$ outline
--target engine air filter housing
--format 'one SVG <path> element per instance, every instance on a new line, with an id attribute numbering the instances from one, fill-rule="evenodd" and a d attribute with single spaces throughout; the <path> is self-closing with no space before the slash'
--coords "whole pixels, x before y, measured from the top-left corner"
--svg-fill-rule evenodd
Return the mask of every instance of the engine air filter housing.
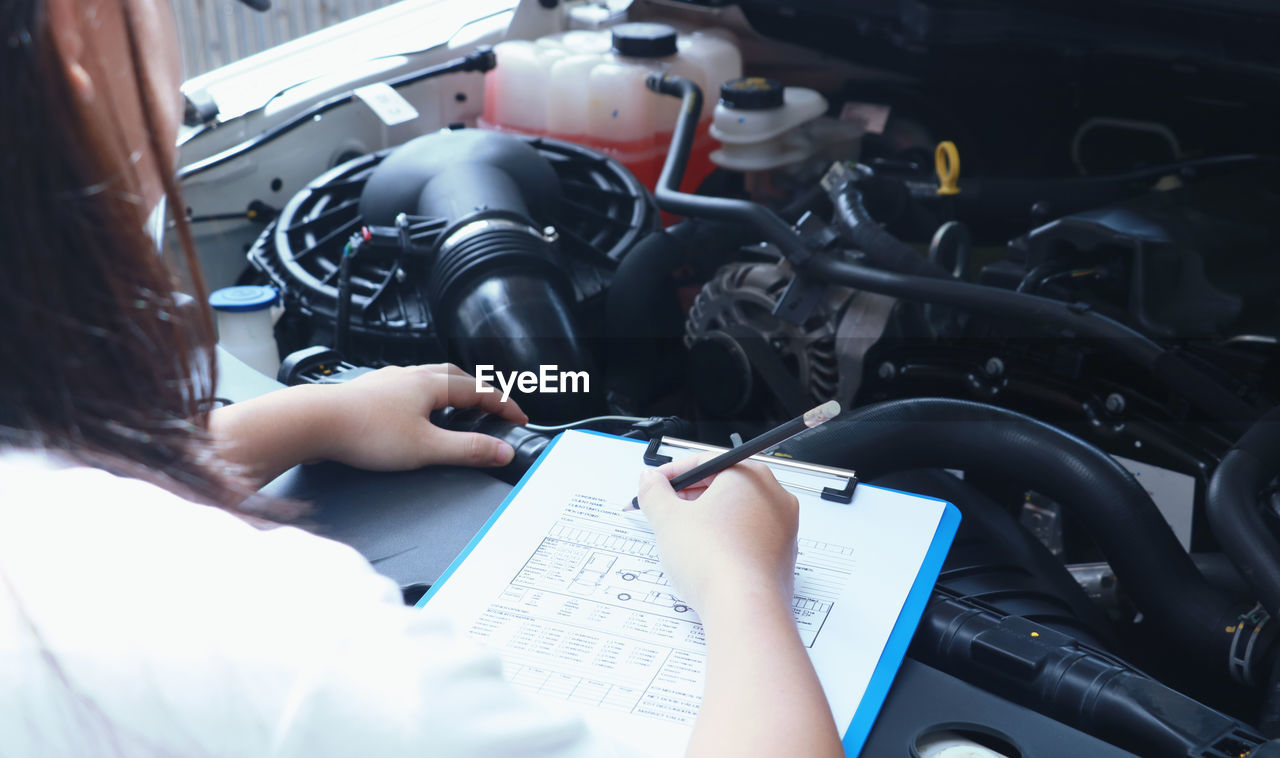
<path id="1" fill-rule="evenodd" d="M 589 310 L 598 303 L 618 263 L 640 239 L 657 229 L 658 216 L 650 195 L 621 164 L 580 146 L 559 140 L 501 135 L 481 130 L 460 130 L 419 138 L 427 150 L 438 179 L 424 188 L 421 203 L 434 191 L 434 208 L 447 201 L 451 155 L 461 163 L 491 145 L 518 140 L 549 166 L 558 185 L 558 203 L 531 197 L 521 221 L 410 217 L 399 229 L 405 243 L 405 254 L 356 255 L 349 263 L 350 315 L 345 359 L 361 365 L 405 364 L 453 360 L 445 340 L 456 302 L 441 302 L 458 274 L 456 260 L 480 257 L 479 251 L 464 256 L 454 250 L 467 244 L 467 233 L 483 226 L 490 241 L 505 234 L 533 247 L 546 247 L 547 274 L 572 310 Z M 282 291 L 287 313 L 277 334 L 284 353 L 314 344 L 332 345 L 339 309 L 341 263 L 348 240 L 366 226 L 392 224 L 399 212 L 415 214 L 417 207 L 393 208 L 369 200 L 380 196 L 378 187 L 365 191 L 383 162 L 402 164 L 394 148 L 347 161 L 319 177 L 292 198 L 250 250 L 249 262 Z M 368 220 L 361 210 L 379 216 Z M 410 254 L 409 248 L 430 254 Z"/>

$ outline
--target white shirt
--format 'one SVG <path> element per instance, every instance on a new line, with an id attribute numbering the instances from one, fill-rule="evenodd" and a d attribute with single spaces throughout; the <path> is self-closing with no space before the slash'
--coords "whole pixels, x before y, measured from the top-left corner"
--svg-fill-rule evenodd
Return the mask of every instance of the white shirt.
<path id="1" fill-rule="evenodd" d="M 34 453 L 0 454 L 0 754 L 7 758 L 76 756 L 307 756 L 609 756 L 617 748 L 599 742 L 575 716 L 529 700 L 502 680 L 500 660 L 456 635 L 444 618 L 402 606 L 399 590 L 349 547 L 288 527 L 260 530 L 223 511 L 190 503 L 150 484 L 83 467 L 60 468 Z"/>

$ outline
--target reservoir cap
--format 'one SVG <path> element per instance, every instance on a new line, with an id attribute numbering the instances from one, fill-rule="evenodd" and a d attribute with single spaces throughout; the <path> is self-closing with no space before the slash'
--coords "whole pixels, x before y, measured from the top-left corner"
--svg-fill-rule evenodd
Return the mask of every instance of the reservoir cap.
<path id="1" fill-rule="evenodd" d="M 725 81 L 720 88 L 720 100 L 725 107 L 737 110 L 766 110 L 780 108 L 784 106 L 784 89 L 782 84 L 775 80 L 762 77 L 743 77 Z"/>
<path id="2" fill-rule="evenodd" d="M 216 290 L 209 295 L 209 305 L 216 310 L 226 312 L 248 312 L 262 310 L 270 307 L 276 303 L 279 298 L 279 293 L 273 286 L 234 286 Z"/>
<path id="3" fill-rule="evenodd" d="M 677 31 L 672 27 L 665 24 L 642 22 L 633 22 L 618 25 L 612 28 L 612 50 L 622 56 L 642 58 L 661 58 L 677 54 Z"/>

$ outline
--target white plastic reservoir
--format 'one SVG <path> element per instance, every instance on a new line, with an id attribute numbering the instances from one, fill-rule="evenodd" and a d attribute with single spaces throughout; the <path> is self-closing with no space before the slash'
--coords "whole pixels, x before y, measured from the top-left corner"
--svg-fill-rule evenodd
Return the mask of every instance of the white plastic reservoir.
<path id="1" fill-rule="evenodd" d="M 236 286 L 216 290 L 209 295 L 209 303 L 214 311 L 219 345 L 253 368 L 274 379 L 280 366 L 277 344 L 274 335 L 275 306 L 279 299 L 279 292 L 271 286 Z"/>
<path id="2" fill-rule="evenodd" d="M 559 138 L 592 147 L 622 162 L 649 188 L 655 186 L 679 110 L 679 100 L 648 91 L 644 79 L 655 70 L 681 75 L 700 85 L 706 99 L 683 187 L 693 189 L 714 168 L 709 156 L 715 145 L 709 134 L 714 99 L 722 82 L 741 76 L 742 58 L 732 35 L 723 30 L 706 29 L 680 35 L 672 26 L 652 23 L 629 23 L 598 31 L 577 30 L 551 35 L 534 41 L 512 40 L 496 45 L 497 67 L 486 75 L 485 105 L 481 125 L 488 128 Z"/>

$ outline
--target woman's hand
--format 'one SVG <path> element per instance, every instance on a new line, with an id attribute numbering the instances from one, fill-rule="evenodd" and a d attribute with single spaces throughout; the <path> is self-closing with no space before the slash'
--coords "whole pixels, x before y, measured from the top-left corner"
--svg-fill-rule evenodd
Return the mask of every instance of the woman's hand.
<path id="1" fill-rule="evenodd" d="M 706 638 L 707 664 L 704 695 L 685 758 L 731 755 L 746 758 L 798 755 L 810 758 L 835 758 L 843 754 L 829 705 L 796 628 L 792 612 L 798 509 L 797 499 L 782 488 L 766 465 L 745 461 L 676 494 L 668 479 L 712 457 L 703 454 L 676 461 L 642 475 L 638 500 L 657 536 L 662 565 L 680 595 L 698 612 Z"/>
<path id="2" fill-rule="evenodd" d="M 748 460 L 676 493 L 668 480 L 715 456 L 711 453 L 688 457 L 645 472 L 640 479 L 638 500 L 657 537 L 663 566 L 682 596 L 693 607 L 700 610 L 723 590 L 752 586 L 774 592 L 789 606 L 793 590 L 798 522 L 798 499 L 781 487 L 767 466 Z"/>
<path id="3" fill-rule="evenodd" d="M 479 407 L 483 411 L 499 415 L 515 424 L 525 424 L 529 419 L 513 400 L 502 401 L 497 391 L 479 392 L 476 378 L 451 363 L 411 367 L 388 366 L 341 385 L 336 385 L 330 413 L 336 429 L 344 432 L 333 436 L 332 445 L 322 457 L 369 470 L 401 470 L 433 465 L 499 466 L 511 461 L 515 451 L 508 444 L 488 435 L 445 430 L 432 424 L 428 417 L 432 411 L 448 406 L 459 408 Z"/>
<path id="4" fill-rule="evenodd" d="M 382 368 L 344 384 L 294 386 L 219 409 L 210 416 L 210 428 L 226 459 L 239 466 L 260 486 L 294 465 L 307 461 L 332 460 L 371 470 L 403 470 L 436 464 L 496 466 L 509 462 L 514 454 L 509 445 L 486 435 L 443 430 L 430 422 L 429 413 L 444 406 L 477 407 L 522 425 L 529 420 L 514 401 L 502 402 L 498 392 L 478 392 L 476 379 L 450 363 L 423 366 Z"/>

